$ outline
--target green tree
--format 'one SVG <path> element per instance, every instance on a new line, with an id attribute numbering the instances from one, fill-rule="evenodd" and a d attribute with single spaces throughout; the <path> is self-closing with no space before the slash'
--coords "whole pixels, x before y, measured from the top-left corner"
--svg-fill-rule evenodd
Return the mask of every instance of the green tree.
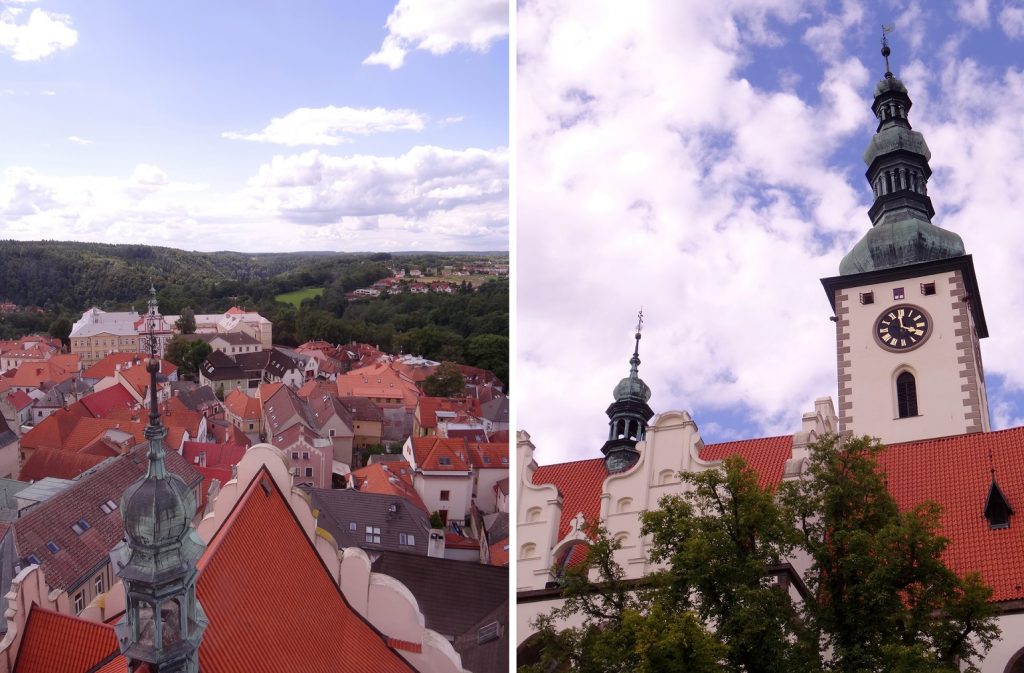
<path id="1" fill-rule="evenodd" d="M 194 313 L 191 308 L 183 308 L 179 317 L 175 324 L 181 334 L 194 334 L 196 330 L 196 322 Z"/>
<path id="2" fill-rule="evenodd" d="M 637 671 L 648 673 L 719 673 L 726 650 L 700 621 L 695 613 L 665 600 L 668 594 L 624 580 L 624 572 L 613 556 L 622 543 L 610 537 L 602 527 L 588 523 L 586 529 L 591 540 L 584 563 L 566 569 L 563 578 L 564 605 L 536 620 L 533 653 L 521 657 L 519 673 L 544 673 L 555 670 L 601 673 L 623 673 Z M 580 627 L 564 629 L 558 627 L 564 619 L 583 620 Z M 597 582 L 590 581 L 591 571 L 597 575 Z"/>
<path id="3" fill-rule="evenodd" d="M 453 362 L 447 361 L 441 363 L 430 376 L 423 381 L 422 388 L 425 395 L 433 397 L 452 397 L 461 395 L 465 388 L 465 380 L 457 364 Z"/>
<path id="4" fill-rule="evenodd" d="M 509 337 L 495 334 L 480 334 L 467 339 L 465 346 L 466 359 L 468 364 L 491 371 L 505 384 L 507 390 L 509 366 Z"/>
<path id="5" fill-rule="evenodd" d="M 48 332 L 52 337 L 60 339 L 62 343 L 65 347 L 70 347 L 70 342 L 69 337 L 73 326 L 71 322 L 67 317 L 61 316 L 52 321 L 49 326 Z"/>
<path id="6" fill-rule="evenodd" d="M 884 448 L 880 441 L 866 437 L 843 439 L 830 434 L 811 445 L 806 478 L 782 485 L 780 501 L 800 530 L 800 546 L 813 562 L 806 582 L 813 595 L 805 604 L 808 621 L 815 623 L 833 654 L 830 669 L 843 672 L 868 671 L 947 672 L 977 671 L 977 663 L 999 635 L 989 590 L 975 572 L 959 578 L 940 558 L 949 541 L 937 534 L 941 509 L 929 501 L 901 513 L 887 488 L 876 458 Z"/>
<path id="7" fill-rule="evenodd" d="M 182 335 L 175 335 L 167 343 L 164 358 L 178 366 L 180 376 L 184 379 L 193 379 L 197 376 L 201 364 L 212 351 L 209 344 L 199 339 L 189 339 Z"/>
<path id="8" fill-rule="evenodd" d="M 714 623 L 716 636 L 728 647 L 724 670 L 749 673 L 782 673 L 821 670 L 816 634 L 809 631 L 789 594 L 768 578 L 769 569 L 779 567 L 790 555 L 798 539 L 796 529 L 786 513 L 776 504 L 772 491 L 759 486 L 757 475 L 740 456 L 729 456 L 721 468 L 680 475 L 686 487 L 683 494 L 662 497 L 658 509 L 644 513 L 642 533 L 652 536 L 651 562 L 668 564 L 668 569 L 651 579 L 661 587 L 664 602 L 686 612 L 695 612 L 704 623 Z"/>

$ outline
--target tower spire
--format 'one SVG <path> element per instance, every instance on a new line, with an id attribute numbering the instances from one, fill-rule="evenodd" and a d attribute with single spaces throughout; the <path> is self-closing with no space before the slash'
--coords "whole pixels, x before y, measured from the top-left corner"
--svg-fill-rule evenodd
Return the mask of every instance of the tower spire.
<path id="1" fill-rule="evenodd" d="M 868 212 L 872 227 L 840 263 L 840 275 L 846 275 L 962 256 L 965 252 L 962 239 L 955 233 L 937 227 L 930 221 L 935 212 L 926 187 L 931 174 L 929 149 L 922 134 L 912 129 L 909 118 L 912 103 L 905 85 L 892 74 L 889 58 L 892 52 L 888 38 L 893 26 L 882 26 L 882 53 L 887 71 L 875 87 L 872 110 L 878 121 L 876 131 L 864 153 L 866 176 L 875 200 Z"/>
<path id="2" fill-rule="evenodd" d="M 643 312 L 641 307 L 635 332 L 635 347 L 631 358 L 629 375 L 618 383 L 613 392 L 614 400 L 606 411 L 610 421 L 609 438 L 601 449 L 605 456 L 605 464 L 608 472 L 621 472 L 632 466 L 640 456 L 635 447 L 637 443 L 644 439 L 648 422 L 654 413 L 647 404 L 652 391 L 639 376 L 639 346 L 643 324 Z"/>
<path id="3" fill-rule="evenodd" d="M 157 391 L 160 360 L 157 356 L 155 332 L 158 316 L 152 311 L 145 317 L 149 343 L 149 357 L 146 361 L 146 368 L 150 375 L 150 404 L 149 423 L 143 432 L 149 443 L 146 474 L 127 488 L 121 499 L 121 507 L 128 559 L 118 574 L 125 586 L 127 602 L 124 618 L 115 626 L 121 651 L 134 665 L 145 662 L 161 673 L 198 673 L 198 648 L 208 620 L 196 595 L 197 560 L 205 547 L 190 524 L 196 511 L 195 495 L 182 478 L 166 469 L 164 445 L 167 430 L 161 425 Z"/>

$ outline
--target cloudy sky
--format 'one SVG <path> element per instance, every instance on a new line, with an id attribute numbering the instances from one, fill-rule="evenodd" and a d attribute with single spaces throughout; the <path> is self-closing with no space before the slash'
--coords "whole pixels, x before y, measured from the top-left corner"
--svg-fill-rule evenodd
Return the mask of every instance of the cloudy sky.
<path id="1" fill-rule="evenodd" d="M 269 3 L 234 2 L 127 3 L 110 0 L 0 0 L 0 238 L 138 242 L 204 250 L 503 250 L 508 248 L 508 0 L 424 0 Z"/>
<path id="2" fill-rule="evenodd" d="M 937 212 L 935 224 L 958 232 L 974 257 L 991 337 L 981 342 L 995 427 L 1024 425 L 1024 360 L 1019 354 L 1024 326 L 1024 229 L 1019 222 L 1024 208 L 1024 4 L 1021 0 L 926 1 L 740 0 L 713 2 L 594 3 L 589 0 L 523 0 L 517 17 L 517 123 L 518 425 L 532 434 L 539 463 L 598 456 L 607 431 L 606 409 L 615 383 L 627 373 L 637 309 L 645 310 L 640 373 L 653 390 L 653 410 L 690 409 L 706 442 L 794 432 L 817 396 L 836 396 L 834 330 L 829 302 L 818 279 L 837 274 L 840 258 L 869 227 L 870 193 L 861 156 L 876 125 L 870 110 L 872 89 L 885 70 L 879 51 L 882 24 L 894 23 L 892 69 L 910 88 L 913 127 L 924 133 L 933 155 L 929 192 Z"/>

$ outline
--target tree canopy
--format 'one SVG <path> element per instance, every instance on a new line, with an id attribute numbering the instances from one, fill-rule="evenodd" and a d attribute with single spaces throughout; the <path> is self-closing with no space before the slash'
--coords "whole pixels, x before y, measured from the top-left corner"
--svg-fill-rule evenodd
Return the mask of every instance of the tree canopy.
<path id="1" fill-rule="evenodd" d="M 453 362 L 447 361 L 441 363 L 432 374 L 423 381 L 422 388 L 425 395 L 433 397 L 452 397 L 464 393 L 465 380 L 457 364 Z"/>
<path id="2" fill-rule="evenodd" d="M 590 524 L 592 543 L 585 562 L 564 575 L 564 606 L 537 620 L 539 655 L 520 670 L 605 671 L 704 671 L 700 664 L 645 658 L 637 653 L 666 651 L 687 624 L 686 641 L 699 661 L 713 656 L 718 670 L 735 672 L 937 673 L 978 672 L 978 664 L 999 634 L 988 589 L 976 573 L 959 577 L 942 562 L 948 541 L 938 534 L 940 508 L 930 501 L 902 513 L 887 488 L 876 459 L 883 447 L 876 439 L 827 436 L 812 444 L 804 475 L 775 488 L 759 486 L 757 476 L 739 456 L 726 459 L 720 468 L 682 474 L 683 492 L 660 499 L 659 509 L 642 514 L 642 531 L 650 542 L 649 560 L 663 569 L 639 581 L 627 582 L 614 558 L 616 544 L 601 527 Z M 787 562 L 796 557 L 807 559 L 806 594 L 799 601 L 774 578 L 787 572 Z M 578 628 L 560 628 L 570 617 L 583 622 Z M 674 627 L 646 630 L 650 623 Z"/>

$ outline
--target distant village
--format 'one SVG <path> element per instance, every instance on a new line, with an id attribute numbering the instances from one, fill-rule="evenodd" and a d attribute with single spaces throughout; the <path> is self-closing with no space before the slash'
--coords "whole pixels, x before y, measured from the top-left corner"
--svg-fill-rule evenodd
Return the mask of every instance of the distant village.
<path id="1" fill-rule="evenodd" d="M 468 280 L 472 277 L 508 277 L 509 267 L 507 262 L 501 263 L 490 260 L 485 260 L 465 264 L 457 268 L 451 264 L 434 269 L 425 270 L 417 267 L 397 267 L 392 270 L 393 275 L 375 282 L 371 287 L 359 288 L 346 294 L 346 299 L 355 300 L 377 297 L 386 294 L 400 294 L 404 293 L 419 294 L 437 293 L 452 294 L 463 288 L 470 290 L 477 288 Z M 437 276 L 432 276 L 429 272 L 434 272 Z"/>
<path id="2" fill-rule="evenodd" d="M 507 671 L 509 442 L 509 401 L 502 382 L 490 371 L 457 364 L 464 385 L 446 398 L 424 395 L 424 381 L 450 364 L 381 351 L 372 344 L 309 342 L 292 349 L 273 344 L 273 325 L 259 314 L 236 306 L 221 314 L 195 315 L 195 330 L 184 338 L 206 342 L 211 349 L 193 382 L 179 377 L 178 368 L 164 358 L 168 342 L 179 333 L 179 316 L 161 314 L 154 294 L 145 313 L 87 310 L 72 327 L 69 349 L 47 335 L 0 342 L 0 604 L 8 618 L 0 621 L 0 671 L 19 640 L 32 602 L 62 614 L 103 622 L 125 606 L 117 558 L 125 538 L 119 508 L 126 487 L 145 473 L 152 376 L 146 366 L 151 350 L 159 355 L 156 394 L 168 468 L 193 488 L 198 508 L 194 524 L 201 535 L 214 535 L 245 491 L 273 476 L 298 521 L 311 521 L 304 533 L 328 568 L 357 553 L 369 567 L 361 591 L 347 585 L 358 564 L 331 574 L 351 604 L 350 591 L 362 592 L 362 615 L 389 637 L 388 646 L 420 670 Z M 450 292 L 466 274 L 507 275 L 508 266 L 442 268 L 450 282 L 420 283 L 421 269 L 397 269 L 394 276 L 355 293 L 362 296 L 384 291 Z M 405 585 L 395 595 L 414 597 L 410 614 L 372 608 L 377 574 Z"/>

